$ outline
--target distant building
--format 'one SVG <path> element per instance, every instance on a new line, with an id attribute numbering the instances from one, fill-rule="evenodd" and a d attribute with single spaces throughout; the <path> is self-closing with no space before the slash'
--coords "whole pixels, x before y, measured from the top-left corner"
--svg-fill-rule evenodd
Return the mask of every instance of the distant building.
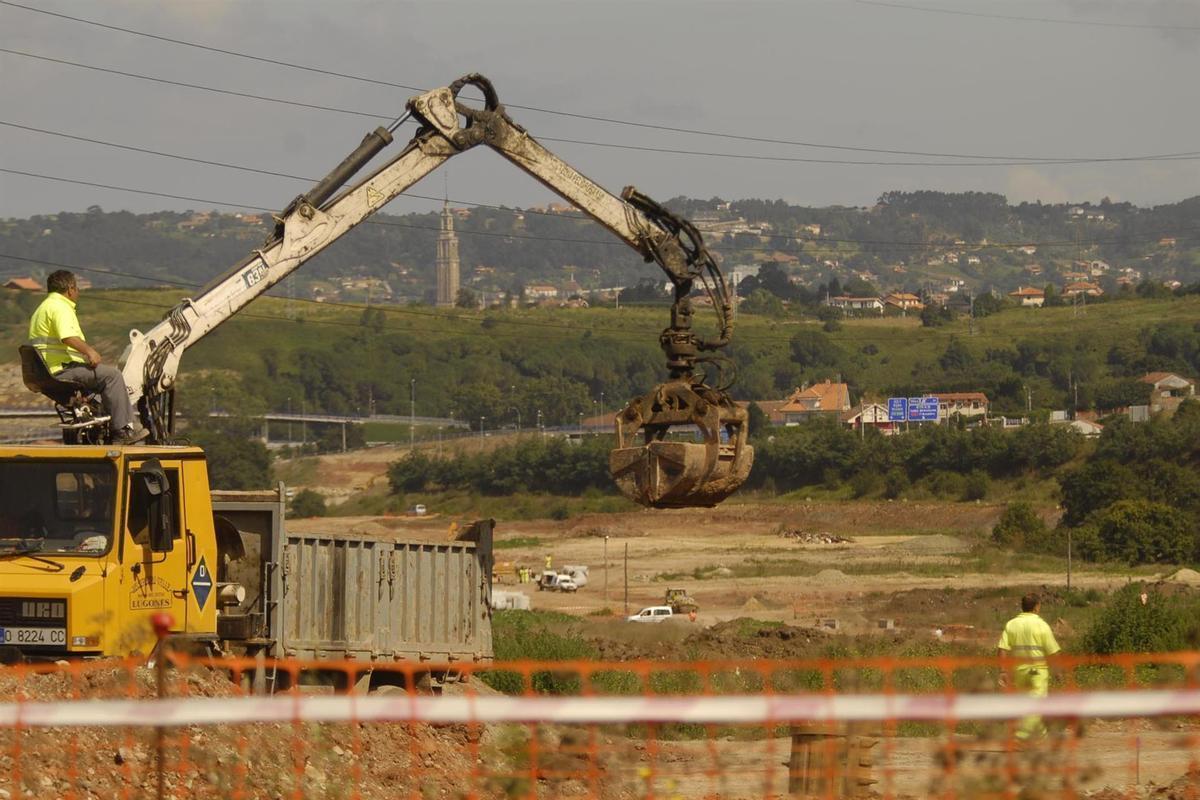
<path id="1" fill-rule="evenodd" d="M 756 405 L 766 414 L 771 425 L 783 425 L 787 422 L 782 409 L 788 404 L 789 400 L 755 400 L 753 401 L 735 401 L 738 406 L 748 410 L 752 403 Z"/>
<path id="2" fill-rule="evenodd" d="M 1074 297 L 1078 295 L 1083 295 L 1091 297 L 1096 297 L 1104 294 L 1104 290 L 1097 284 L 1085 281 L 1076 281 L 1064 285 L 1062 291 L 1063 297 Z"/>
<path id="3" fill-rule="evenodd" d="M 886 435 L 892 435 L 899 432 L 901 424 L 890 420 L 887 406 L 879 403 L 864 402 L 840 415 L 841 422 L 857 431 L 866 428 L 873 428 Z"/>
<path id="4" fill-rule="evenodd" d="M 25 276 L 20 276 L 12 278 L 5 282 L 4 287 L 8 289 L 31 291 L 44 291 L 45 287 L 43 283 L 31 277 Z"/>
<path id="5" fill-rule="evenodd" d="M 939 406 L 938 422 L 944 422 L 957 415 L 968 419 L 978 417 L 987 418 L 989 407 L 988 397 L 981 392 L 960 392 L 958 393 L 933 393 L 929 396 L 937 398 Z"/>
<path id="6" fill-rule="evenodd" d="M 1195 382 L 1189 379 L 1173 373 L 1163 372 L 1151 372 L 1140 378 L 1139 382 L 1151 385 L 1149 405 L 1151 414 L 1162 413 L 1172 414 L 1185 399 L 1195 397 Z"/>
<path id="7" fill-rule="evenodd" d="M 528 284 L 525 288 L 525 297 L 531 301 L 557 298 L 559 295 L 559 289 L 555 286 L 548 284 Z"/>
<path id="8" fill-rule="evenodd" d="M 883 302 L 877 297 L 865 297 L 838 296 L 829 298 L 826 302 L 828 306 L 849 311 L 865 311 L 882 313 L 883 309 Z"/>
<path id="9" fill-rule="evenodd" d="M 460 274 L 459 245 L 454 226 L 454 218 L 447 203 L 445 203 L 441 217 L 441 227 L 437 241 L 436 264 L 436 305 L 440 307 L 454 307 L 460 290 Z"/>
<path id="10" fill-rule="evenodd" d="M 840 415 L 851 408 L 848 384 L 826 380 L 807 387 L 803 387 L 792 394 L 780 410 L 786 424 L 805 422 L 822 415 Z"/>
<path id="11" fill-rule="evenodd" d="M 1020 303 L 1020 305 L 1027 307 L 1042 307 L 1045 302 L 1045 290 L 1032 287 L 1020 287 L 1016 290 L 1009 293 L 1009 297 Z"/>
<path id="12" fill-rule="evenodd" d="M 923 309 L 924 305 L 918 296 L 914 294 L 905 292 L 894 292 L 887 295 L 882 298 L 885 308 L 891 308 L 902 312 L 913 311 L 919 311 Z"/>

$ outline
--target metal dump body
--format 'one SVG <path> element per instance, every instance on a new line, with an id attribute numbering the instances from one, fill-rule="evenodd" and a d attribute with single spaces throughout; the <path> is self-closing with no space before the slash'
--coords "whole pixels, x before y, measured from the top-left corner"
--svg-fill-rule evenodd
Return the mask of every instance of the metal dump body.
<path id="1" fill-rule="evenodd" d="M 281 646 L 285 655 L 312 658 L 347 656 L 362 659 L 403 659 L 444 662 L 489 660 L 492 656 L 489 594 L 491 577 L 479 548 L 484 543 L 458 541 L 441 543 L 393 541 L 354 536 L 287 533 L 282 565 L 283 576 Z"/>
<path id="2" fill-rule="evenodd" d="M 248 598 L 242 611 L 257 615 L 262 624 L 249 640 L 273 656 L 312 659 L 351 657 L 362 660 L 397 659 L 445 663 L 487 661 L 493 657 L 491 622 L 492 520 L 473 523 L 457 540 L 438 542 L 408 540 L 402 537 L 287 531 L 283 523 L 285 497 L 283 487 L 271 492 L 213 492 L 214 515 L 236 529 L 245 557 L 228 565 L 225 578 L 246 586 Z"/>

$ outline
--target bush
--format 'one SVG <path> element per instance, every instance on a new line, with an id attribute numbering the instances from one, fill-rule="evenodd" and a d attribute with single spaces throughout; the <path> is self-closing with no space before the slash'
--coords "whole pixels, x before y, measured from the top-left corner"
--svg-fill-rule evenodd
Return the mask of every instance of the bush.
<path id="1" fill-rule="evenodd" d="M 972 501 L 985 499 L 990 489 L 990 480 L 988 475 L 985 471 L 976 469 L 970 472 L 966 479 L 962 498 L 967 501 Z"/>
<path id="2" fill-rule="evenodd" d="M 873 494 L 878 491 L 882 483 L 882 476 L 875 469 L 864 469 L 854 473 L 849 482 L 853 497 L 859 499 Z"/>
<path id="3" fill-rule="evenodd" d="M 325 516 L 327 512 L 325 501 L 322 495 L 310 489 L 304 489 L 295 496 L 292 502 L 292 514 L 299 518 L 321 517 Z"/>
<path id="4" fill-rule="evenodd" d="M 887 473 L 884 482 L 884 493 L 886 498 L 891 499 L 898 499 L 909 487 L 909 481 L 907 476 L 901 468 L 894 468 Z"/>
<path id="5" fill-rule="evenodd" d="M 1133 583 L 1125 586 L 1115 593 L 1082 638 L 1083 649 L 1088 653 L 1105 654 L 1140 652 L 1165 652 L 1187 649 L 1191 629 L 1195 624 L 1190 613 L 1159 592 L 1148 590 L 1142 583 Z M 1140 599 L 1143 591 L 1148 595 L 1145 603 Z"/>
<path id="6" fill-rule="evenodd" d="M 998 545 L 1016 550 L 1024 550 L 1037 543 L 1044 542 L 1048 537 L 1047 527 L 1028 502 L 1015 502 L 1007 505 L 992 533 L 992 540 Z"/>
<path id="7" fill-rule="evenodd" d="M 1192 559 L 1196 554 L 1196 540 L 1191 520 L 1188 515 L 1167 505 L 1139 500 L 1124 500 L 1113 504 L 1096 516 L 1092 521 L 1107 558 L 1125 561 L 1130 564 L 1161 563 L 1181 563 Z"/>

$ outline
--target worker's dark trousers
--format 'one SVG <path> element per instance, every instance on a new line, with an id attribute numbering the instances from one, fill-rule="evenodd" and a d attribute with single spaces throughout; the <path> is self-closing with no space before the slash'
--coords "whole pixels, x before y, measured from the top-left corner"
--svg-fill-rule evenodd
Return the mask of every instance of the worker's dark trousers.
<path id="1" fill-rule="evenodd" d="M 60 380 L 78 383 L 90 391 L 97 392 L 101 395 L 104 407 L 110 415 L 110 430 L 115 433 L 132 423 L 132 410 L 126 385 L 121 372 L 114 367 L 106 364 L 101 364 L 93 368 L 83 364 L 66 367 L 54 376 Z"/>

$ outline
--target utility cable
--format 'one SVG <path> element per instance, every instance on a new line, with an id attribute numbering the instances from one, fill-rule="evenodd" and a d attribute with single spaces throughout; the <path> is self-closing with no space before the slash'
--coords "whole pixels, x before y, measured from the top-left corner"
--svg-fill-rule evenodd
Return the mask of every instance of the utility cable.
<path id="1" fill-rule="evenodd" d="M 937 152 L 844 145 L 744 135 L 627 120 L 617 118 L 563 111 L 535 106 L 506 103 L 507 107 L 564 117 L 644 129 L 751 142 L 843 151 L 942 158 L 1015 160 L 1019 161 L 1066 160 L 1054 157 L 993 155 L 967 153 Z M 84 18 L 37 8 L 8 0 L 0 0 L 1 5 L 100 28 L 215 53 L 338 78 L 418 92 L 425 92 L 426 88 L 300 64 L 198 43 L 104 23 Z M 867 4 L 908 8 L 899 4 L 876 2 Z M 1163 26 L 1173 31 L 1181 28 Z M 950 11 L 944 13 L 967 13 Z"/>
<path id="2" fill-rule="evenodd" d="M 1200 151 L 1113 157 L 1076 157 L 1056 159 L 990 160 L 997 157 L 987 156 L 974 162 L 960 161 L 883 161 L 776 156 L 742 153 L 729 153 L 611 143 L 560 137 L 538 136 L 541 141 L 642 152 L 699 157 L 786 163 L 826 164 L 848 166 L 961 167 L 1055 166 L 1106 163 L 1191 160 L 1200 159 Z M 179 87 L 309 109 L 351 115 L 385 121 L 393 120 L 394 116 L 270 97 L 91 65 L 4 48 L 0 48 L 0 52 L 78 68 Z"/>

